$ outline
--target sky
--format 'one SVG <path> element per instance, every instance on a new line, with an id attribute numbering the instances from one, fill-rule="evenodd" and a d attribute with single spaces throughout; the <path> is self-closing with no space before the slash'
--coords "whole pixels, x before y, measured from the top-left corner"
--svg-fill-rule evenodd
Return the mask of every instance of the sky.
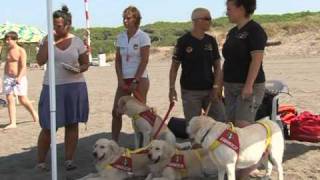
<path id="1" fill-rule="evenodd" d="M 103 0 L 88 0 L 89 6 L 90 23 L 92 27 L 116 27 L 122 25 L 122 12 L 127 6 L 132 5 L 136 6 L 140 11 L 142 15 L 142 25 L 160 21 L 181 22 L 190 20 L 190 15 L 193 9 L 199 7 L 204 7 L 209 9 L 213 17 L 218 17 L 225 16 L 225 0 L 119 0 L 115 1 Z M 35 26 L 47 32 L 47 9 L 46 0 L 1 0 L 1 6 L 0 25 L 7 22 L 11 23 L 24 24 Z M 255 14 L 279 14 L 305 11 L 320 12 L 320 0 L 257 0 L 257 9 Z M 53 4 L 53 10 L 57 10 L 64 4 L 68 6 L 73 16 L 73 26 L 76 28 L 80 28 L 85 27 L 84 0 L 52 0 Z"/>

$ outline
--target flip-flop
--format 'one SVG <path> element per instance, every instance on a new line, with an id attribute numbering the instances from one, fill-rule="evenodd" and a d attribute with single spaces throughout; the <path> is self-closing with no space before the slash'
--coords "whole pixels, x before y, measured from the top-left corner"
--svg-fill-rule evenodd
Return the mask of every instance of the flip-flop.
<path id="1" fill-rule="evenodd" d="M 66 171 L 71 171 L 76 169 L 78 167 L 74 165 L 72 160 L 66 160 L 65 163 L 65 167 Z"/>

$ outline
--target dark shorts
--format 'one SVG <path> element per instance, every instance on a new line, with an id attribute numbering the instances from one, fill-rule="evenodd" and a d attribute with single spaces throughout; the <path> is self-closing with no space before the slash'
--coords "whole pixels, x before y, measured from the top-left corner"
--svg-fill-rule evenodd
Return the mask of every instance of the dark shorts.
<path id="1" fill-rule="evenodd" d="M 88 94 L 87 87 L 85 82 L 78 83 L 73 83 L 60 85 L 56 85 L 56 126 L 57 128 L 76 123 L 83 122 L 87 122 L 88 118 L 89 110 Z M 49 85 L 43 85 L 38 106 L 40 126 L 45 129 L 50 129 L 50 104 Z"/>

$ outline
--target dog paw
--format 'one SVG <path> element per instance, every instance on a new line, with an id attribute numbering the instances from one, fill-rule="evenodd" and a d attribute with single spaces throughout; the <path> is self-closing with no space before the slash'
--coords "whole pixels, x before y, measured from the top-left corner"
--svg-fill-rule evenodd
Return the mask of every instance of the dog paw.
<path id="1" fill-rule="evenodd" d="M 192 145 L 191 142 L 186 142 L 182 143 L 176 143 L 176 147 L 181 150 L 187 150 L 192 149 Z"/>

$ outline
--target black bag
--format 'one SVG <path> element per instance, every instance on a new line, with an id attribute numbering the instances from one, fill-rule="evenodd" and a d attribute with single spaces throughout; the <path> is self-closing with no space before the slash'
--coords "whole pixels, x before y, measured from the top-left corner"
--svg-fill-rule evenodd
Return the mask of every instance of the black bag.
<path id="1" fill-rule="evenodd" d="M 269 116 L 269 118 L 271 118 L 272 110 L 272 106 L 273 98 L 277 95 L 272 93 L 271 93 L 267 91 L 266 92 L 264 96 L 263 100 L 257 111 L 255 119 L 258 120 L 267 116 Z"/>
<path id="2" fill-rule="evenodd" d="M 181 118 L 171 117 L 167 126 L 168 126 L 168 127 L 173 133 L 176 137 L 184 139 L 190 138 L 189 137 L 186 131 L 186 120 L 183 118 Z"/>

